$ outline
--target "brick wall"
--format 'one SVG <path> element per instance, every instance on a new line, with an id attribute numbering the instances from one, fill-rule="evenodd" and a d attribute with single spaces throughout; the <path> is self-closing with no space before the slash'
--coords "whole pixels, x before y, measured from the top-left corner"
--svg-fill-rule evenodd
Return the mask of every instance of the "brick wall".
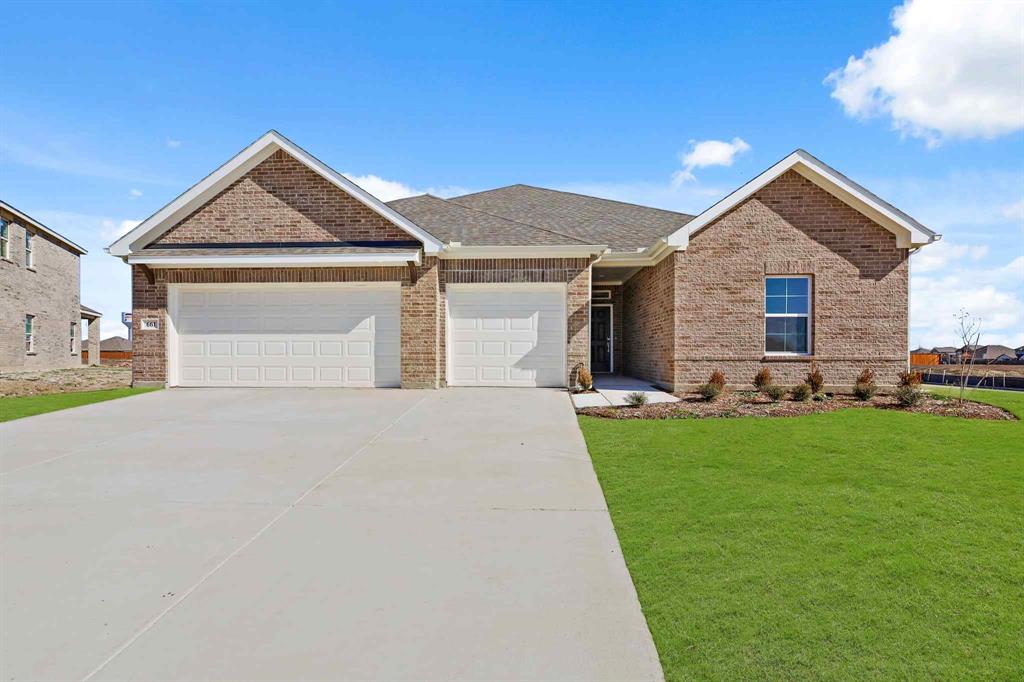
<path id="1" fill-rule="evenodd" d="M 439 276 L 440 268 L 437 257 L 426 257 L 422 266 L 416 268 L 415 282 L 404 281 L 402 289 L 401 330 L 401 363 L 403 388 L 438 388 L 443 380 L 442 365 L 439 359 L 442 331 Z"/>
<path id="2" fill-rule="evenodd" d="M 589 367 L 590 263 L 589 259 L 451 259 L 441 261 L 440 294 L 443 306 L 446 284 L 476 283 L 565 283 L 567 287 L 567 382 L 574 385 L 576 372 L 580 366 Z M 444 318 L 442 314 L 439 352 L 441 377 L 445 376 L 446 360 Z"/>
<path id="3" fill-rule="evenodd" d="M 766 358 L 764 352 L 764 277 L 773 274 L 804 274 L 812 276 L 812 353 L 830 385 L 849 386 L 864 366 L 873 368 L 881 385 L 892 385 L 906 365 L 908 310 L 908 252 L 896 246 L 896 236 L 791 170 L 691 238 L 687 249 L 665 260 L 675 261 L 675 345 L 674 382 L 680 386 L 703 383 L 716 367 L 726 373 L 729 384 L 748 385 L 759 367 L 767 363 L 780 384 L 800 383 L 808 369 L 809 360 Z"/>
<path id="4" fill-rule="evenodd" d="M 407 241 L 414 238 L 284 152 L 279 150 L 156 240 L 156 244 L 185 243 L 279 242 L 314 241 Z"/>
<path id="5" fill-rule="evenodd" d="M 622 286 L 625 352 L 623 373 L 668 387 L 672 386 L 674 380 L 673 365 L 675 323 L 673 304 L 676 298 L 675 271 L 676 259 L 671 254 L 654 266 L 641 269 Z"/>
<path id="6" fill-rule="evenodd" d="M 80 317 L 80 257 L 46 234 L 36 232 L 33 240 L 34 270 L 25 266 L 25 228 L 13 215 L 3 211 L 2 216 L 8 221 L 9 259 L 0 258 L 0 371 L 23 371 L 75 367 L 82 363 L 79 354 L 82 324 Z M 25 314 L 34 315 L 34 351 L 29 355 L 25 349 Z M 70 342 L 70 323 L 76 323 L 76 345 L 73 351 Z"/>

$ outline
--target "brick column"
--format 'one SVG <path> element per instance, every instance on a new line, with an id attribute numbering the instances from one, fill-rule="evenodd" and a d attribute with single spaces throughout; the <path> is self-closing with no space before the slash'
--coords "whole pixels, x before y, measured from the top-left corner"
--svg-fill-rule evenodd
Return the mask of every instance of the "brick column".
<path id="1" fill-rule="evenodd" d="M 89 356 L 89 365 L 101 365 L 100 334 L 100 317 L 96 317 L 88 321 L 88 337 L 90 341 Z"/>
<path id="2" fill-rule="evenodd" d="M 401 301 L 401 384 L 402 389 L 417 388 L 439 389 L 440 363 L 440 332 L 439 266 L 437 257 L 425 257 L 422 265 L 417 267 L 410 266 L 402 282 Z"/>

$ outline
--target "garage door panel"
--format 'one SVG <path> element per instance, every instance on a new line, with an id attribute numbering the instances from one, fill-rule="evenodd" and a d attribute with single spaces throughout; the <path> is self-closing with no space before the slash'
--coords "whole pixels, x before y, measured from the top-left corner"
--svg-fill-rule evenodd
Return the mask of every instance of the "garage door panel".
<path id="1" fill-rule="evenodd" d="M 178 334 L 178 380 L 183 385 L 267 385 L 396 386 L 400 384 L 400 291 L 398 285 L 378 288 L 345 286 L 284 289 L 257 285 L 219 290 L 186 289 L 180 290 L 174 323 Z"/>
<path id="2" fill-rule="evenodd" d="M 526 285 L 511 285 L 477 290 L 450 287 L 447 298 L 449 327 L 448 360 L 450 385 L 541 386 L 563 386 L 565 354 L 564 290 L 548 288 L 537 289 Z"/>

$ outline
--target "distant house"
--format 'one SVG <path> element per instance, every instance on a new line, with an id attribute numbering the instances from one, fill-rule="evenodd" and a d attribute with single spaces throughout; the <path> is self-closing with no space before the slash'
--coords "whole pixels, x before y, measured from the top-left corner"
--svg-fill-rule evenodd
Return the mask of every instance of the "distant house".
<path id="1" fill-rule="evenodd" d="M 132 348 L 131 341 L 124 337 L 114 336 L 100 341 L 100 357 L 103 362 L 106 363 L 118 360 L 130 360 L 132 357 Z M 90 339 L 85 339 L 82 344 L 83 363 L 88 362 L 90 351 Z"/>
<path id="2" fill-rule="evenodd" d="M 942 347 L 935 347 L 930 350 L 931 353 L 939 355 L 941 365 L 942 364 L 957 364 L 958 349 L 950 346 L 944 346 Z"/>
<path id="3" fill-rule="evenodd" d="M 1020 346 L 1015 349 L 1015 352 L 1018 359 L 1024 359 L 1024 346 Z"/>
<path id="4" fill-rule="evenodd" d="M 1018 358 L 1015 349 L 1001 345 L 996 344 L 976 347 L 974 351 L 974 362 L 992 363 L 1014 361 Z"/>

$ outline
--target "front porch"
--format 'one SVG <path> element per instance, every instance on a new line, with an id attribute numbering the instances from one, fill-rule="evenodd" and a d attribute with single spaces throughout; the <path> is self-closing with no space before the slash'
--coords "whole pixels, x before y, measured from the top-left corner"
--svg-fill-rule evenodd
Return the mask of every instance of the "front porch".
<path id="1" fill-rule="evenodd" d="M 617 374 L 594 374 L 594 393 L 573 394 L 572 398 L 575 408 L 590 407 L 622 406 L 628 404 L 626 397 L 633 393 L 643 393 L 647 398 L 647 403 L 655 403 L 678 402 L 679 398 L 660 389 L 651 383 L 644 380 Z"/>

